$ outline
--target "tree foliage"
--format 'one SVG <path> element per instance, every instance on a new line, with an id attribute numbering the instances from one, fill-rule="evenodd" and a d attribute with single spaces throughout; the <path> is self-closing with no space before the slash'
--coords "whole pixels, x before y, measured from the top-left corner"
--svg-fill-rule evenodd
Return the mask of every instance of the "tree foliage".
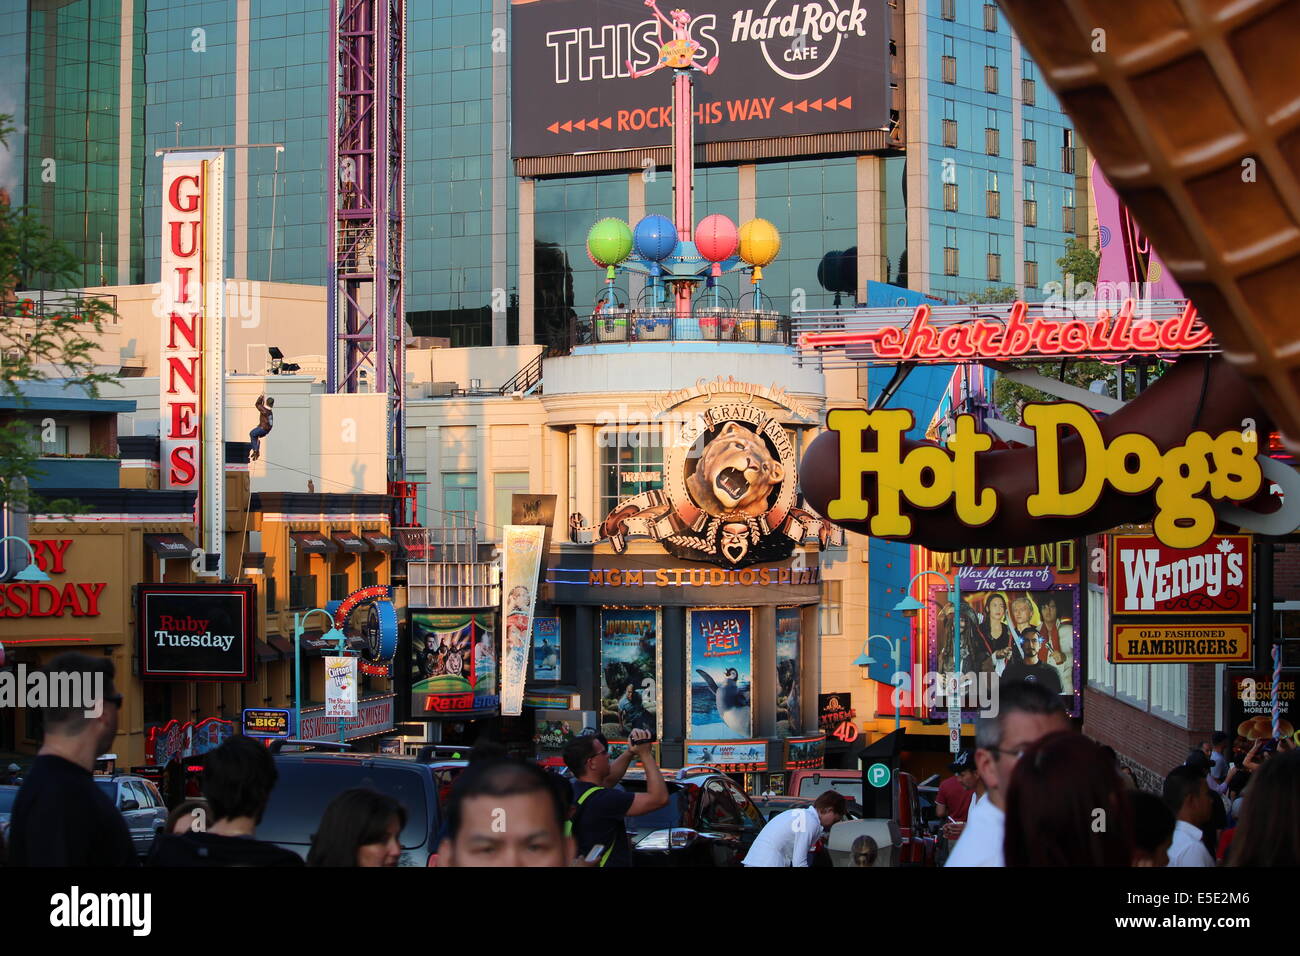
<path id="1" fill-rule="evenodd" d="M 0 507 L 6 504 L 58 513 L 74 513 L 77 509 L 70 501 L 40 502 L 27 492 L 27 482 L 40 475 L 41 434 L 21 412 L 25 404 L 24 383 L 59 379 L 96 397 L 99 385 L 112 380 L 112 376 L 98 371 L 93 356 L 105 321 L 116 314 L 108 301 L 76 293 L 81 269 L 73 253 L 25 208 L 13 208 L 7 195 L 0 189 L 0 395 L 13 399 L 20 408 L 15 417 L 0 427 Z M 0 115 L 0 146 L 5 146 L 12 129 L 9 116 Z"/>

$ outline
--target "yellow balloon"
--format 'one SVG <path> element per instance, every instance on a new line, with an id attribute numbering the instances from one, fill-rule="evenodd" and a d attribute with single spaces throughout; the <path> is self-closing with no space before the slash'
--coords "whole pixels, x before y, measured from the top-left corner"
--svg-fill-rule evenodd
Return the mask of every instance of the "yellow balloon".
<path id="1" fill-rule="evenodd" d="M 761 267 L 770 264 L 776 257 L 780 250 L 781 240 L 779 232 L 770 221 L 760 218 L 755 218 L 744 223 L 739 230 L 739 255 L 742 260 L 751 265 Z"/>

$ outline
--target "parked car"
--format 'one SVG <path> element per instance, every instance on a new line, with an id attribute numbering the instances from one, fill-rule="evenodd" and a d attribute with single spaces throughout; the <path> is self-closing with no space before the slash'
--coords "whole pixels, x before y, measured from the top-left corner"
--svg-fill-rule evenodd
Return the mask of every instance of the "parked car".
<path id="1" fill-rule="evenodd" d="M 7 839 L 10 819 L 14 802 L 20 787 L 16 785 L 0 785 L 0 839 Z"/>
<path id="2" fill-rule="evenodd" d="M 897 825 L 903 842 L 898 854 L 900 866 L 936 866 L 936 840 L 923 821 L 921 802 L 915 778 L 905 771 L 898 771 L 891 782 L 893 789 L 894 821 Z M 834 790 L 843 794 L 847 799 L 865 807 L 866 803 L 863 799 L 863 774 L 860 770 L 799 770 L 793 772 L 788 789 L 791 795 L 814 798 L 826 790 Z"/>
<path id="3" fill-rule="evenodd" d="M 396 799 L 406 809 L 407 821 L 398 838 L 402 848 L 398 866 L 426 866 L 439 831 L 442 817 L 438 796 L 438 783 L 431 765 L 395 757 L 320 750 L 275 753 L 275 762 L 279 777 L 266 811 L 257 829 L 257 838 L 277 844 L 306 858 L 313 836 L 329 803 L 343 791 L 358 787 L 369 787 Z"/>
<path id="4" fill-rule="evenodd" d="M 95 782 L 109 797 L 125 819 L 136 853 L 143 856 L 148 854 L 157 835 L 163 831 L 168 814 L 168 810 L 160 794 L 152 782 L 142 777 L 126 774 L 119 774 L 111 776 L 94 776 Z"/>
<path id="5" fill-rule="evenodd" d="M 745 792 L 727 775 L 705 772 L 667 779 L 669 803 L 652 813 L 626 818 L 628 832 L 633 844 L 636 866 L 739 866 L 766 822 Z M 636 770 L 627 772 L 619 786 L 633 794 L 647 791 L 644 771 Z"/>

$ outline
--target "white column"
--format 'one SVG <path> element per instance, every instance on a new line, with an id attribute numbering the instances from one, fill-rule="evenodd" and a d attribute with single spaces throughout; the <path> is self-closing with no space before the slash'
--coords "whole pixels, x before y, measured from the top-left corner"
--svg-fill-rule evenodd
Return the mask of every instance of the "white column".
<path id="1" fill-rule="evenodd" d="M 549 470 L 549 477 L 546 492 L 556 496 L 556 504 L 552 535 L 553 542 L 568 541 L 568 435 L 564 429 L 547 428 L 546 433 L 546 440 Z"/>
<path id="2" fill-rule="evenodd" d="M 756 217 L 756 167 L 753 163 L 739 166 L 737 170 L 738 178 L 738 226 Z"/>
<path id="3" fill-rule="evenodd" d="M 597 506 L 595 491 L 596 466 L 595 455 L 595 426 L 591 424 L 580 424 L 576 426 L 577 437 L 576 460 L 578 510 L 589 525 L 600 520 L 603 516 L 596 514 Z"/>
<path id="4" fill-rule="evenodd" d="M 645 183 L 642 172 L 628 173 L 628 221 L 634 227 L 646 214 L 645 191 Z M 629 307 L 635 308 L 645 287 L 645 277 L 638 273 L 630 272 L 628 281 Z"/>
<path id="5" fill-rule="evenodd" d="M 886 245 L 884 239 L 885 221 L 884 160 L 881 156 L 860 156 L 856 161 L 857 219 L 857 302 L 866 302 L 867 281 L 887 282 L 888 278 L 884 263 Z"/>

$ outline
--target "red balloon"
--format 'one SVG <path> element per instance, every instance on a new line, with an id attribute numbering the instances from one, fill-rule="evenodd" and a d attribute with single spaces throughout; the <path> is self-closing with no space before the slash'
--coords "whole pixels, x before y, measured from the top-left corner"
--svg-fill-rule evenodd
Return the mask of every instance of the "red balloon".
<path id="1" fill-rule="evenodd" d="M 695 242 L 700 255 L 707 261 L 721 263 L 734 255 L 738 246 L 739 240 L 737 227 L 729 218 L 722 214 L 711 214 L 700 221 L 696 229 Z"/>

